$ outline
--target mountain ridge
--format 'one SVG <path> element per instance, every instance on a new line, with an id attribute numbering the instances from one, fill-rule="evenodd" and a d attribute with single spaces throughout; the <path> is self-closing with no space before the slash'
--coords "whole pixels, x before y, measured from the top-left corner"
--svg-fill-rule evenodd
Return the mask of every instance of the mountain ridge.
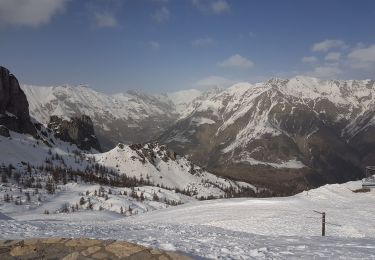
<path id="1" fill-rule="evenodd" d="M 367 164 L 375 163 L 374 157 L 375 141 L 372 137 L 374 133 L 375 99 L 375 81 L 371 80 L 332 81 L 300 76 L 288 80 L 272 79 L 258 84 L 239 83 L 205 100 L 196 101 L 190 114 L 169 128 L 160 138 L 161 142 L 165 142 L 179 151 L 192 155 L 192 159 L 219 175 L 237 177 L 252 183 L 256 183 L 277 189 L 285 185 L 280 193 L 291 191 L 295 192 L 327 183 L 338 182 L 359 178 L 363 175 L 362 168 Z M 354 136 L 361 143 L 361 147 L 356 144 Z M 197 119 L 205 123 L 196 124 Z"/>
<path id="2" fill-rule="evenodd" d="M 37 102 L 32 102 L 31 114 L 37 115 L 40 107 L 49 107 L 48 114 L 54 111 L 78 114 L 90 110 L 96 131 L 102 143 L 104 136 L 113 142 L 136 143 L 145 143 L 149 141 L 158 141 L 168 145 L 179 153 L 190 155 L 193 161 L 219 175 L 244 181 L 275 190 L 277 194 L 290 194 L 327 183 L 340 182 L 361 178 L 363 165 L 375 163 L 375 141 L 373 137 L 375 121 L 374 117 L 375 103 L 375 80 L 321 80 L 317 78 L 302 76 L 297 76 L 289 79 L 274 78 L 260 83 L 237 83 L 226 89 L 214 89 L 204 92 L 192 90 L 182 91 L 178 94 L 152 95 L 136 91 L 110 96 L 91 90 L 87 87 L 65 88 L 65 92 L 58 87 L 47 96 L 51 99 L 43 105 Z M 86 97 L 94 96 L 94 98 L 76 99 L 83 100 L 82 109 L 76 109 L 69 100 L 76 90 Z M 24 87 L 26 94 L 32 98 L 35 88 Z M 281 181 L 280 187 L 274 184 L 273 179 Z M 105 150 L 109 149 L 112 145 L 106 145 Z"/>

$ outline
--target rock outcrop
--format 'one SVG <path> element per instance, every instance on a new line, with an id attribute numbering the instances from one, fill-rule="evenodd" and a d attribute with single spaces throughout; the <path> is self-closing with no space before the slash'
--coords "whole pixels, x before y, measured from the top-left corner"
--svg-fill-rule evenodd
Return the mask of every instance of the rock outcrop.
<path id="1" fill-rule="evenodd" d="M 95 134 L 94 130 L 93 123 L 89 116 L 83 115 L 82 116 L 73 118 L 69 121 L 61 118 L 57 116 L 50 116 L 50 122 L 47 126 L 55 131 L 55 137 L 56 137 L 64 141 L 76 144 L 78 148 L 85 150 L 89 150 L 94 149 L 98 151 L 102 151 L 98 140 Z"/>
<path id="2" fill-rule="evenodd" d="M 180 254 L 158 250 L 123 241 L 87 239 L 81 238 L 77 239 L 55 238 L 47 238 L 43 239 L 11 240 L 0 240 L 0 259 L 84 259 L 160 259 L 183 260 L 188 260 L 192 258 Z"/>
<path id="3" fill-rule="evenodd" d="M 30 134 L 34 136 L 36 135 L 36 130 L 30 119 L 29 110 L 29 105 L 26 96 L 20 86 L 17 79 L 14 75 L 10 73 L 8 69 L 0 66 L 0 125 L 2 125 L 9 129 L 17 132 Z"/>

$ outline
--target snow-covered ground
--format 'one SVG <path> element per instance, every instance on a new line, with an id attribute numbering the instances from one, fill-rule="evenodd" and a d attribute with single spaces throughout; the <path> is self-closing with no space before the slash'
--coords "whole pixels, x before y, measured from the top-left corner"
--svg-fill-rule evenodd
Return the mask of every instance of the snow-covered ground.
<path id="1" fill-rule="evenodd" d="M 85 184 L 69 183 L 67 184 L 58 186 L 55 194 L 49 194 L 43 189 L 38 190 L 37 195 L 34 188 L 22 189 L 15 185 L 9 185 L 1 184 L 0 189 L 0 209 L 3 214 L 10 216 L 14 219 L 23 221 L 28 220 L 42 219 L 47 220 L 67 220 L 82 221 L 82 215 L 88 215 L 88 219 L 83 217 L 83 221 L 90 220 L 90 221 L 105 220 L 103 216 L 109 216 L 111 219 L 144 213 L 146 212 L 169 207 L 173 201 L 177 204 L 190 202 L 196 199 L 168 190 L 151 186 L 146 186 L 130 188 L 120 188 L 110 187 L 92 184 Z M 12 195 L 12 201 L 7 203 L 3 199 L 6 194 Z M 88 210 L 89 202 L 92 204 L 92 210 Z M 26 192 L 30 197 L 29 201 L 25 196 Z M 137 194 L 135 198 L 131 195 L 133 192 Z M 69 213 L 64 213 L 64 209 L 69 211 Z M 143 199 L 139 199 L 142 195 Z M 83 199 L 81 204 L 81 197 Z M 21 201 L 18 203 L 14 202 Z"/>
<path id="2" fill-rule="evenodd" d="M 55 214 L 54 218 L 46 219 L 44 214 L 11 213 L 7 214 L 15 220 L 0 220 L 0 238 L 48 237 L 53 236 L 78 237 L 82 236 L 95 238 L 128 240 L 145 245 L 184 252 L 195 257 L 241 259 L 258 258 L 278 259 L 375 259 L 375 210 L 373 206 L 375 191 L 363 193 L 355 193 L 351 191 L 361 187 L 361 181 L 337 185 L 328 185 L 290 197 L 258 199 L 254 198 L 238 199 L 227 199 L 191 202 L 186 204 L 130 217 L 107 211 L 80 211 L 68 214 Z M 327 215 L 327 237 L 320 237 L 321 219 L 313 210 L 324 211 Z"/>

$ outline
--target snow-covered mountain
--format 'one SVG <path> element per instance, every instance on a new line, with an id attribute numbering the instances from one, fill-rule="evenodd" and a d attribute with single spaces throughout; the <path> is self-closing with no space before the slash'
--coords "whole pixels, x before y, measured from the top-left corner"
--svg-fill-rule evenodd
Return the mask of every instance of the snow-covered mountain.
<path id="1" fill-rule="evenodd" d="M 22 88 L 26 95 L 29 103 L 30 113 L 37 121 L 44 123 L 48 123 L 52 114 L 67 119 L 83 115 L 87 115 L 92 119 L 97 134 L 103 148 L 107 151 L 119 142 L 128 143 L 146 142 L 162 133 L 164 129 L 172 124 L 178 117 L 180 111 L 184 111 L 187 105 L 191 100 L 200 95 L 200 91 L 196 90 L 191 90 L 160 95 L 153 95 L 144 93 L 140 91 L 131 90 L 127 92 L 113 95 L 107 95 L 96 91 L 84 85 L 74 86 L 57 86 L 47 87 L 23 85 Z"/>
<path id="2" fill-rule="evenodd" d="M 299 191 L 309 187 L 326 183 L 347 181 L 362 177 L 362 166 L 375 164 L 375 80 L 328 81 L 299 76 L 288 80 L 274 79 L 258 84 L 239 83 L 225 90 L 205 98 L 198 98 L 193 101 L 186 116 L 171 127 L 161 136 L 160 141 L 169 145 L 178 151 L 191 155 L 193 160 L 221 175 L 235 177 L 257 184 L 266 185 L 279 193 Z"/>
<path id="3" fill-rule="evenodd" d="M 33 117 L 46 123 L 51 115 L 66 117 L 83 114 L 87 114 L 92 118 L 96 132 L 105 151 L 111 149 L 115 143 L 122 142 L 127 144 L 155 140 L 168 145 L 179 153 L 190 155 L 192 160 L 215 174 L 232 177 L 262 186 L 267 186 L 278 194 L 292 193 L 326 183 L 341 182 L 356 179 L 362 176 L 363 165 L 375 164 L 375 142 L 374 138 L 375 126 L 375 84 L 373 80 L 355 80 L 341 81 L 323 80 L 302 76 L 286 79 L 272 79 L 258 84 L 238 83 L 227 89 L 213 89 L 202 93 L 197 90 L 189 90 L 161 95 L 151 95 L 135 91 L 130 91 L 124 94 L 106 95 L 83 86 L 38 87 L 22 86 L 30 103 L 30 112 Z"/>

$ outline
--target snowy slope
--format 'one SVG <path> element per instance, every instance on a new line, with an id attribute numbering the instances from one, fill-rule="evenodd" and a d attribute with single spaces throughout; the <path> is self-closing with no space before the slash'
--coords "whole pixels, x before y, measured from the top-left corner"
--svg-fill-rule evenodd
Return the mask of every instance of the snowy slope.
<path id="1" fill-rule="evenodd" d="M 247 187 L 256 190 L 254 186 L 241 182 L 236 182 L 226 179 L 218 177 L 193 164 L 189 160 L 182 156 L 176 155 L 165 146 L 157 144 L 135 145 L 129 146 L 120 144 L 109 152 L 94 155 L 95 161 L 100 164 L 110 168 L 115 169 L 118 173 L 133 177 L 146 179 L 151 181 L 155 185 L 159 185 L 170 188 L 176 188 L 183 190 L 190 191 L 198 197 L 202 196 L 206 197 L 211 195 L 215 197 L 224 196 L 225 194 L 224 190 L 232 188 L 237 190 L 241 187 Z"/>
<path id="2" fill-rule="evenodd" d="M 326 212 L 327 230 L 327 236 L 352 237 L 375 237 L 375 219 L 371 217 L 375 214 L 375 209 L 371 206 L 375 196 L 375 190 L 364 193 L 355 193 L 351 191 L 361 188 L 362 181 L 356 181 L 343 184 L 326 185 L 291 197 L 259 199 L 255 198 L 218 200 L 192 203 L 161 211 L 153 212 L 133 219 L 138 224 L 155 223 L 201 225 L 251 233 L 262 235 L 281 236 L 319 236 L 321 232 L 321 216 L 312 210 Z"/>
<path id="3" fill-rule="evenodd" d="M 374 211 L 372 204 L 375 195 L 374 191 L 366 193 L 354 193 L 350 190 L 361 187 L 361 182 L 351 182 L 341 185 L 329 185 L 290 197 L 261 199 L 232 199 L 196 202 L 126 218 L 116 215 L 105 215 L 105 211 L 99 214 L 102 220 L 88 212 L 79 212 L 58 217 L 59 221 L 54 221 L 50 218 L 45 222 L 42 215 L 35 215 L 27 221 L 18 221 L 0 220 L 0 237 L 6 239 L 14 238 L 59 236 L 66 237 L 84 237 L 125 240 L 168 250 L 184 252 L 196 258 L 203 257 L 211 259 L 374 259 L 375 232 Z M 327 237 L 320 237 L 320 216 L 311 210 L 318 210 L 327 212 Z"/>
<path id="4" fill-rule="evenodd" d="M 40 166 L 46 164 L 45 160 L 56 154 L 62 158 L 66 166 L 59 160 L 54 161 L 56 165 L 82 170 L 90 163 L 85 160 L 77 160 L 77 156 L 73 153 L 80 150 L 77 146 L 57 139 L 52 134 L 45 131 L 49 135 L 44 140 L 49 141 L 49 146 L 42 140 L 38 140 L 28 135 L 21 134 L 10 131 L 11 137 L 7 138 L 0 135 L 0 164 L 7 166 L 7 165 L 11 164 L 18 169 L 23 169 L 27 163 L 34 166 Z M 96 150 L 91 152 L 97 152 Z"/>
<path id="5" fill-rule="evenodd" d="M 109 218 L 114 219 L 140 214 L 150 211 L 157 210 L 170 207 L 167 201 L 173 201 L 179 204 L 194 201 L 194 198 L 168 190 L 151 186 L 145 186 L 132 188 L 123 188 L 103 186 L 95 184 L 87 184 L 71 182 L 65 185 L 58 185 L 56 194 L 49 194 L 43 189 L 38 190 L 38 194 L 35 194 L 35 189 L 31 188 L 22 188 L 14 184 L 4 184 L 0 185 L 0 198 L 2 199 L 6 193 L 14 198 L 21 198 L 22 205 L 17 205 L 13 202 L 9 203 L 0 203 L 0 209 L 3 214 L 0 218 L 6 218 L 10 216 L 19 221 L 40 219 L 67 220 L 78 222 L 85 221 L 82 216 L 87 216 L 91 221 L 95 221 L 99 220 L 103 221 Z M 132 191 L 145 197 L 142 201 L 131 196 Z M 92 210 L 87 209 L 89 199 L 93 206 Z M 30 201 L 27 201 L 25 193 L 29 193 L 31 197 Z M 85 203 L 81 205 L 79 201 L 84 198 Z M 102 193 L 99 197 L 97 193 L 102 189 Z M 62 211 L 65 206 L 69 212 Z M 156 193 L 158 200 L 153 199 Z M 73 212 L 71 207 L 77 207 Z M 47 210 L 49 214 L 45 214 Z M 131 213 L 128 208 L 131 208 Z"/>
<path id="6" fill-rule="evenodd" d="M 198 166 L 193 164 L 184 157 L 176 155 L 165 146 L 154 144 L 147 144 L 143 146 L 131 145 L 131 146 L 120 144 L 110 151 L 105 153 L 84 153 L 75 146 L 57 139 L 50 133 L 46 130 L 47 136 L 45 140 L 49 141 L 50 145 L 48 145 L 41 140 L 37 140 L 30 136 L 11 132 L 11 137 L 7 138 L 0 135 L 0 165 L 8 166 L 10 164 L 20 170 L 24 170 L 28 164 L 36 167 L 48 164 L 46 162 L 47 159 L 56 166 L 84 171 L 88 166 L 93 167 L 96 163 L 117 174 L 129 177 L 134 177 L 138 180 L 147 180 L 152 185 L 158 185 L 170 189 L 178 189 L 189 193 L 197 198 L 204 197 L 224 197 L 229 190 L 238 192 L 243 188 L 248 188 L 257 192 L 255 187 L 243 182 L 237 182 L 218 177 L 202 169 Z M 53 159 L 56 154 L 60 157 L 57 161 Z"/>

